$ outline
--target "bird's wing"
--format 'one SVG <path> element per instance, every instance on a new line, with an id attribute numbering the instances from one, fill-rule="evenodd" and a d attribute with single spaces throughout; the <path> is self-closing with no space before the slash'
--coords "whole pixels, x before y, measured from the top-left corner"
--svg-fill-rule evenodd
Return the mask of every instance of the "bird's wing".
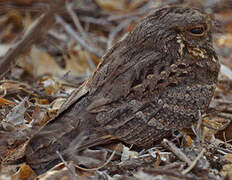
<path id="1" fill-rule="evenodd" d="M 104 57 L 102 62 L 91 78 L 87 81 L 87 87 L 89 87 L 89 93 L 92 97 L 91 102 L 88 108 L 89 111 L 96 113 L 96 109 L 98 109 L 101 107 L 114 101 L 117 101 L 124 97 L 126 97 L 133 87 L 134 86 L 138 85 L 138 83 L 143 81 L 150 72 L 154 72 L 155 67 L 163 63 L 159 63 L 164 59 L 161 53 L 149 48 L 144 47 L 139 49 L 130 47 L 126 49 L 121 47 L 117 52 L 117 45 L 116 48 Z"/>
<path id="2" fill-rule="evenodd" d="M 78 129 L 79 118 L 85 121 L 95 121 L 96 117 L 105 107 L 112 108 L 112 111 L 117 110 L 117 107 L 113 108 L 110 104 L 113 102 L 117 101 L 126 96 L 131 89 L 131 86 L 136 79 L 143 79 L 149 69 L 153 68 L 154 64 L 159 64 L 159 62 L 162 58 L 160 53 L 150 49 L 142 48 L 138 50 L 135 48 L 123 46 L 120 43 L 104 57 L 102 62 L 90 79 L 86 82 L 68 98 L 67 102 L 60 109 L 57 116 L 44 127 L 31 139 L 26 148 L 25 153 L 25 157 L 28 163 L 33 163 L 33 161 L 39 160 L 41 156 L 46 156 L 50 154 L 54 154 L 55 149 L 60 148 L 62 149 L 69 146 L 71 139 L 76 137 L 81 132 L 77 132 L 85 129 Z M 82 142 L 84 143 L 78 148 L 81 149 L 110 141 L 115 138 L 113 136 L 104 132 L 108 128 L 103 128 L 103 132 L 95 137 L 91 136 L 91 131 L 88 141 Z M 133 107 L 133 113 L 141 107 L 125 104 L 125 107 L 121 106 L 121 108 Z M 56 156 L 50 156 L 53 160 L 59 158 Z M 87 102 L 87 106 L 83 105 Z M 65 140 L 66 136 L 70 138 L 66 139 Z M 44 161 L 50 161 L 48 159 Z M 105 125 L 103 124 L 98 126 Z"/>

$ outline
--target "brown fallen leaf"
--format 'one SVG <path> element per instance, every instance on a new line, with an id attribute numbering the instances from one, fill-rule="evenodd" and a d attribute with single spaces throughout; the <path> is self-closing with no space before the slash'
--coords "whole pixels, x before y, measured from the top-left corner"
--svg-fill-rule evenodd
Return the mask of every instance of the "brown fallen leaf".
<path id="1" fill-rule="evenodd" d="M 231 153 L 227 153 L 229 154 L 224 155 L 224 159 L 229 162 L 232 163 L 232 154 Z"/>
<path id="2" fill-rule="evenodd" d="M 96 173 L 94 172 L 84 171 L 76 169 L 75 168 L 74 164 L 71 162 L 67 164 L 69 166 L 67 167 L 63 162 L 58 164 L 48 171 L 42 174 L 37 177 L 38 180 L 48 180 L 46 179 L 54 180 L 58 180 L 56 179 L 62 180 L 66 180 L 79 178 L 80 179 L 85 180 L 89 177 L 94 175 Z"/>
<path id="3" fill-rule="evenodd" d="M 13 175 L 12 176 L 12 180 L 26 180 L 31 179 L 36 177 L 34 176 L 36 176 L 34 172 L 28 165 L 24 163 L 25 164 L 22 164 L 19 170 Z"/>
<path id="4" fill-rule="evenodd" d="M 8 105 L 12 105 L 14 106 L 17 104 L 15 103 L 10 101 L 4 98 L 0 97 L 0 106 Z"/>
<path id="5" fill-rule="evenodd" d="M 28 98 L 26 98 L 22 101 L 16 106 L 11 110 L 12 111 L 8 113 L 4 121 L 4 122 L 3 126 L 8 124 L 10 124 L 16 127 L 16 126 L 20 126 L 25 125 L 26 121 L 25 122 L 24 115 L 25 114 L 27 107 L 26 109 L 25 104 L 28 100 Z"/>
<path id="6" fill-rule="evenodd" d="M 232 164 L 228 164 L 224 165 L 220 172 L 220 173 L 223 178 L 231 180 L 232 178 Z"/>
<path id="7" fill-rule="evenodd" d="M 122 10 L 126 10 L 127 8 L 127 2 L 124 0 L 96 0 L 96 3 L 102 8 L 108 10 L 118 10 L 116 11 Z"/>

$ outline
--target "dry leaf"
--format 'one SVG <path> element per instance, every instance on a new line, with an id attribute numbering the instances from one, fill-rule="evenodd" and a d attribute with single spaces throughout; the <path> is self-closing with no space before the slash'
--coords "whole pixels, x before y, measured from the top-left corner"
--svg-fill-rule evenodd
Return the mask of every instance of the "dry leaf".
<path id="1" fill-rule="evenodd" d="M 127 2 L 124 0 L 96 0 L 96 3 L 102 8 L 108 10 L 125 10 L 127 7 Z"/>
<path id="2" fill-rule="evenodd" d="M 15 106 L 16 104 L 15 103 L 8 100 L 0 97 L 0 106 L 8 105 L 12 105 Z"/>
<path id="3" fill-rule="evenodd" d="M 221 176 L 225 178 L 225 179 L 232 180 L 232 164 L 226 164 L 226 166 L 225 164 L 220 172 Z"/>
<path id="4" fill-rule="evenodd" d="M 227 77 L 231 80 L 232 80 L 232 70 L 226 66 L 222 64 L 221 66 L 221 70 L 220 70 L 223 75 Z"/>
<path id="5" fill-rule="evenodd" d="M 40 86 L 41 84 L 44 89 L 45 89 L 45 93 L 49 95 L 55 96 L 59 91 L 61 87 L 61 84 L 53 78 L 50 76 L 45 76 L 47 77 L 43 77 L 40 81 Z"/>
<path id="6" fill-rule="evenodd" d="M 193 144 L 193 142 L 192 138 L 188 135 L 186 137 L 187 142 L 189 147 L 191 148 Z"/>
<path id="7" fill-rule="evenodd" d="M 34 172 L 29 166 L 24 163 L 25 164 L 22 164 L 19 170 L 13 175 L 12 176 L 12 180 L 26 180 L 34 178 L 36 176 Z"/>
<path id="8" fill-rule="evenodd" d="M 25 98 L 25 99 L 12 109 L 11 112 L 8 113 L 5 120 L 3 124 L 2 124 L 4 128 L 7 128 L 8 124 L 10 124 L 14 126 L 18 126 L 25 125 L 24 113 L 26 112 L 25 102 L 29 99 L 27 98 Z"/>
<path id="9" fill-rule="evenodd" d="M 15 92 L 23 92 L 25 94 L 36 96 L 36 94 L 31 90 L 31 86 L 28 84 L 23 83 L 16 81 L 14 81 L 6 80 L 2 82 L 0 86 L 0 90 L 1 94 L 4 94 L 4 97 L 7 93 L 12 92 L 15 94 Z"/>
<path id="10" fill-rule="evenodd" d="M 224 159 L 229 162 L 232 163 L 232 154 L 231 153 L 227 153 L 229 154 L 224 155 Z"/>
<path id="11" fill-rule="evenodd" d="M 77 159 L 78 164 L 83 165 L 88 168 L 96 168 L 100 166 L 105 163 L 107 155 L 107 151 L 103 149 L 101 150 L 93 150 L 88 149 L 84 150 L 84 151 L 79 154 L 81 155 L 76 156 L 76 161 Z"/>
<path id="12" fill-rule="evenodd" d="M 49 180 L 47 179 L 54 180 L 62 180 L 77 179 L 77 177 L 74 165 L 72 163 L 68 163 L 69 169 L 63 164 L 65 163 L 61 163 L 57 165 L 43 174 L 37 177 L 38 180 Z M 71 173 L 70 171 L 71 169 Z"/>
<path id="13" fill-rule="evenodd" d="M 66 71 L 59 67 L 59 66 L 55 61 L 50 55 L 34 46 L 33 46 L 30 52 L 30 59 L 28 58 L 23 58 L 21 62 L 21 64 L 27 72 L 35 77 L 38 77 L 44 75 L 44 74 L 59 75 L 61 76 L 66 73 Z"/>
<path id="14" fill-rule="evenodd" d="M 38 106 L 36 106 L 32 114 L 33 124 L 36 125 L 42 126 L 47 123 L 50 119 L 50 116 L 49 118 L 47 110 L 43 109 L 42 109 Z"/>
<path id="15" fill-rule="evenodd" d="M 125 161 L 129 159 L 136 158 L 138 157 L 138 152 L 134 151 L 131 151 L 128 147 L 124 146 L 123 147 L 123 151 L 121 157 L 121 161 Z"/>

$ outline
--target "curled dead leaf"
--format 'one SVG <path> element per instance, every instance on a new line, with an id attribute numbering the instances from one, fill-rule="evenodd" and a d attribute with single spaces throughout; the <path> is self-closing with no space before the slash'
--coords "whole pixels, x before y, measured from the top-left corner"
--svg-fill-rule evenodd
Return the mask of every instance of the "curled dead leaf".
<path id="1" fill-rule="evenodd" d="M 22 164 L 19 170 L 13 175 L 12 176 L 12 180 L 25 180 L 32 179 L 36 176 L 34 171 L 26 164 L 24 164 L 26 163 Z"/>
<path id="2" fill-rule="evenodd" d="M 224 155 L 224 159 L 229 162 L 232 163 L 232 154 L 231 153 L 227 153 L 229 154 Z"/>
<path id="3" fill-rule="evenodd" d="M 8 105 L 12 105 L 14 106 L 17 104 L 4 98 L 1 98 L 0 96 L 0 106 Z"/>

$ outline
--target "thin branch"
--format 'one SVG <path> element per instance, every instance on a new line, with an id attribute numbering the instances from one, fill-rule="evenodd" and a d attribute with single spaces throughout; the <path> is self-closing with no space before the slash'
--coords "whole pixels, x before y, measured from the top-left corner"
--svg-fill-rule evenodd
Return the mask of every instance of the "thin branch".
<path id="1" fill-rule="evenodd" d="M 59 0 L 59 1 L 55 3 L 53 3 L 57 5 L 53 5 L 49 8 L 48 12 L 41 16 L 31 27 L 24 35 L 21 41 L 18 42 L 14 47 L 10 49 L 4 57 L 5 58 L 0 59 L 0 78 L 1 78 L 15 65 L 17 60 L 19 56 L 27 52 L 29 49 L 33 44 L 38 42 L 41 38 L 48 30 L 54 22 L 53 19 L 54 15 L 63 5 L 65 1 L 63 0 Z"/>
<path id="2" fill-rule="evenodd" d="M 87 36 L 87 35 L 80 22 L 79 19 L 74 12 L 72 6 L 72 4 L 70 3 L 68 4 L 67 2 L 66 7 L 67 11 L 72 19 L 76 27 L 79 31 L 82 36 L 86 39 L 88 39 Z"/>
<path id="3" fill-rule="evenodd" d="M 64 159 L 62 155 L 59 151 L 56 151 L 56 152 L 63 163 L 68 170 L 68 171 L 73 178 L 73 180 L 78 179 L 79 179 L 77 176 L 72 170 Z"/>
<path id="4" fill-rule="evenodd" d="M 115 37 L 124 27 L 129 26 L 127 25 L 131 23 L 131 20 L 132 22 L 135 18 L 134 16 L 133 18 L 127 19 L 123 21 L 115 28 L 114 29 L 109 35 L 109 37 L 107 43 L 107 49 L 110 49 L 111 48 Z"/>
<path id="5" fill-rule="evenodd" d="M 92 168 L 88 169 L 89 168 L 83 168 L 77 165 L 75 165 L 75 167 L 81 170 L 86 171 L 96 171 L 101 169 L 107 165 L 113 158 L 115 154 L 117 149 L 118 149 L 119 145 L 117 145 L 117 146 L 111 155 L 108 159 L 103 165 L 96 168 Z"/>
<path id="6" fill-rule="evenodd" d="M 196 130 L 196 143 L 199 147 L 200 145 L 200 141 L 201 131 L 202 117 L 201 112 L 202 111 L 198 110 L 198 120 Z"/>
<path id="7" fill-rule="evenodd" d="M 68 33 L 75 38 L 75 39 L 83 48 L 92 53 L 98 57 L 102 57 L 104 53 L 103 51 L 99 49 L 94 49 L 96 48 L 92 47 L 83 40 L 78 33 L 73 30 L 71 26 L 64 21 L 60 16 L 56 16 L 55 18 L 58 23 L 62 25 L 67 33 Z"/>
<path id="8" fill-rule="evenodd" d="M 180 159 L 185 162 L 190 166 L 191 166 L 192 162 L 184 153 L 171 142 L 166 139 L 165 138 L 162 142 L 163 145 L 172 152 Z"/>
<path id="9" fill-rule="evenodd" d="M 86 42 L 90 43 L 90 44 L 92 43 L 90 38 L 88 38 L 88 36 L 81 24 L 78 17 L 73 10 L 72 5 L 71 3 L 67 4 L 69 3 L 66 4 L 67 11 L 72 19 L 77 29 L 80 33 Z M 90 56 L 87 54 L 85 54 L 86 57 L 88 62 L 91 69 L 91 70 L 95 70 L 96 67 Z"/>
<path id="10" fill-rule="evenodd" d="M 89 55 L 90 54 L 85 53 L 86 58 L 90 67 L 92 71 L 96 69 L 96 65 L 94 63 L 92 59 Z"/>
<path id="11" fill-rule="evenodd" d="M 88 16 L 80 16 L 80 20 L 85 22 L 101 25 L 107 26 L 111 26 L 113 25 L 104 18 L 96 18 Z"/>
<path id="12" fill-rule="evenodd" d="M 168 169 L 157 169 L 151 168 L 153 169 L 145 169 L 143 170 L 144 172 L 149 174 L 150 175 L 156 176 L 159 175 L 164 175 L 170 178 L 173 177 L 173 178 L 176 177 L 175 179 L 179 179 L 192 180 L 205 180 L 204 176 L 203 178 L 199 177 L 199 178 L 194 177 L 190 177 L 186 175 L 183 175 L 176 171 Z"/>
<path id="13" fill-rule="evenodd" d="M 197 163 L 197 162 L 203 155 L 206 150 L 204 147 L 200 153 L 188 168 L 182 171 L 183 176 L 184 175 L 191 171 L 195 166 Z"/>

